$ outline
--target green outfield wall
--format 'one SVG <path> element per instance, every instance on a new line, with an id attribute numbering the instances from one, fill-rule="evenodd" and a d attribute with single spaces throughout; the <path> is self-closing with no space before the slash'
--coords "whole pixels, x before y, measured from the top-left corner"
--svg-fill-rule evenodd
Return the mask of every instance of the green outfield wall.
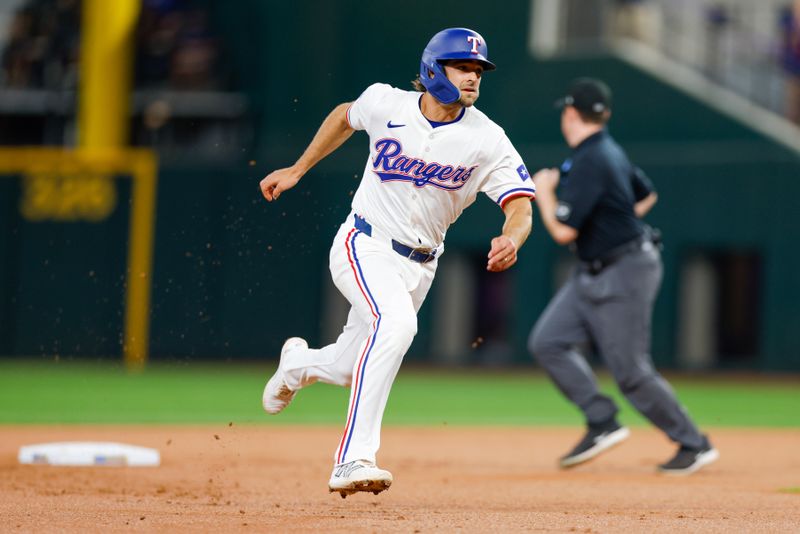
<path id="1" fill-rule="evenodd" d="M 653 355 L 659 366 L 682 367 L 680 330 L 685 327 L 685 267 L 692 258 L 705 258 L 716 274 L 714 345 L 719 352 L 708 366 L 800 371 L 800 250 L 800 218 L 794 213 L 800 193 L 800 157 L 695 100 L 608 56 L 541 62 L 528 55 L 529 2 L 438 2 L 435 10 L 421 0 L 405 3 L 355 1 L 278 3 L 252 0 L 215 5 L 215 20 L 238 84 L 250 99 L 250 118 L 257 126 L 253 144 L 242 147 L 241 159 L 203 164 L 204 158 L 162 159 L 159 178 L 150 344 L 152 359 L 274 359 L 285 336 L 302 334 L 312 343 L 330 342 L 327 259 L 330 242 L 345 214 L 367 156 L 366 135 L 358 133 L 275 204 L 265 203 L 257 183 L 266 172 L 293 162 L 333 106 L 353 99 L 375 80 L 406 88 L 419 69 L 419 54 L 430 35 L 447 26 L 472 26 L 483 34 L 498 70 L 485 75 L 478 107 L 503 126 L 531 170 L 559 164 L 566 155 L 552 103 L 573 76 L 603 77 L 616 93 L 611 132 L 653 179 L 661 198 L 647 221 L 663 230 L 665 279 L 654 316 Z M 115 211 L 101 222 L 36 222 L 19 211 L 24 179 L 19 176 L 0 180 L 0 356 L 68 355 L 113 358 L 121 355 L 129 186 L 119 181 Z M 486 335 L 478 318 L 465 331 L 476 337 L 501 336 L 513 362 L 529 361 L 524 347 L 528 331 L 554 291 L 557 266 L 568 254 L 553 244 L 538 220 L 516 268 L 505 276 L 500 297 L 505 326 Z M 480 198 L 451 229 L 442 265 L 454 258 L 475 260 L 475 279 L 488 291 L 494 286 L 478 274 L 490 241 L 502 224 L 502 213 L 488 199 Z M 435 288 L 420 315 L 420 332 L 407 358 L 413 361 L 434 357 L 439 327 L 435 312 L 447 297 Z"/>

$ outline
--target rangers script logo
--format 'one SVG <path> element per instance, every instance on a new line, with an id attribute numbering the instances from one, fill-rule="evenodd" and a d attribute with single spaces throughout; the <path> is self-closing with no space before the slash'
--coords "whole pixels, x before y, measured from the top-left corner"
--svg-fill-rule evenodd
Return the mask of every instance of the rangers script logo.
<path id="1" fill-rule="evenodd" d="M 382 183 L 392 181 L 404 181 L 413 183 L 417 187 L 423 187 L 428 185 L 450 191 L 458 190 L 465 185 L 478 165 L 469 167 L 461 166 L 445 165 L 435 162 L 428 163 L 424 160 L 408 156 L 402 153 L 402 146 L 397 139 L 385 138 L 375 142 L 375 149 L 377 153 L 373 161 L 374 172 L 380 179 Z"/>

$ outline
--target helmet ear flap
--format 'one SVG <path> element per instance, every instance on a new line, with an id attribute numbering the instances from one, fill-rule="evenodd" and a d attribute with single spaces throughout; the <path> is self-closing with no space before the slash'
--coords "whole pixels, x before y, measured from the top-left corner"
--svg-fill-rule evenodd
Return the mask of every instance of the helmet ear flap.
<path id="1" fill-rule="evenodd" d="M 456 102 L 460 97 L 460 91 L 455 85 L 451 83 L 447 77 L 443 67 L 436 59 L 432 59 L 429 64 L 424 57 L 420 68 L 420 81 L 425 88 L 440 102 L 444 104 L 450 104 Z"/>

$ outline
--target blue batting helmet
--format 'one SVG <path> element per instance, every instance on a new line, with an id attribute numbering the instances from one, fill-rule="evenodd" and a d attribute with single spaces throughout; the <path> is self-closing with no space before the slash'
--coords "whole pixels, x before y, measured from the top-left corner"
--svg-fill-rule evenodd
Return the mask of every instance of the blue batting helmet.
<path id="1" fill-rule="evenodd" d="M 474 31 L 466 28 L 451 28 L 440 31 L 432 37 L 422 54 L 420 70 L 420 80 L 424 87 L 438 100 L 444 104 L 449 104 L 458 100 L 460 96 L 460 90 L 448 80 L 441 63 L 450 60 L 474 60 L 480 62 L 486 71 L 493 70 L 497 67 L 488 60 L 488 48 L 485 41 L 481 35 Z M 429 73 L 433 73 L 432 78 Z"/>

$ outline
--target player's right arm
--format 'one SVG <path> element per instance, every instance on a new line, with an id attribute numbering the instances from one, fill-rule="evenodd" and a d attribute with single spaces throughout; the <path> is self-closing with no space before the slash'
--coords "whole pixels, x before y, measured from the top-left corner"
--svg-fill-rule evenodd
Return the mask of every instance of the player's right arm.
<path id="1" fill-rule="evenodd" d="M 303 154 L 293 166 L 274 171 L 261 180 L 260 187 L 263 195 L 267 201 L 277 200 L 281 193 L 295 186 L 304 175 L 320 161 L 344 143 L 355 131 L 350 125 L 347 118 L 347 111 L 352 103 L 343 103 L 334 108 L 324 121 Z"/>

